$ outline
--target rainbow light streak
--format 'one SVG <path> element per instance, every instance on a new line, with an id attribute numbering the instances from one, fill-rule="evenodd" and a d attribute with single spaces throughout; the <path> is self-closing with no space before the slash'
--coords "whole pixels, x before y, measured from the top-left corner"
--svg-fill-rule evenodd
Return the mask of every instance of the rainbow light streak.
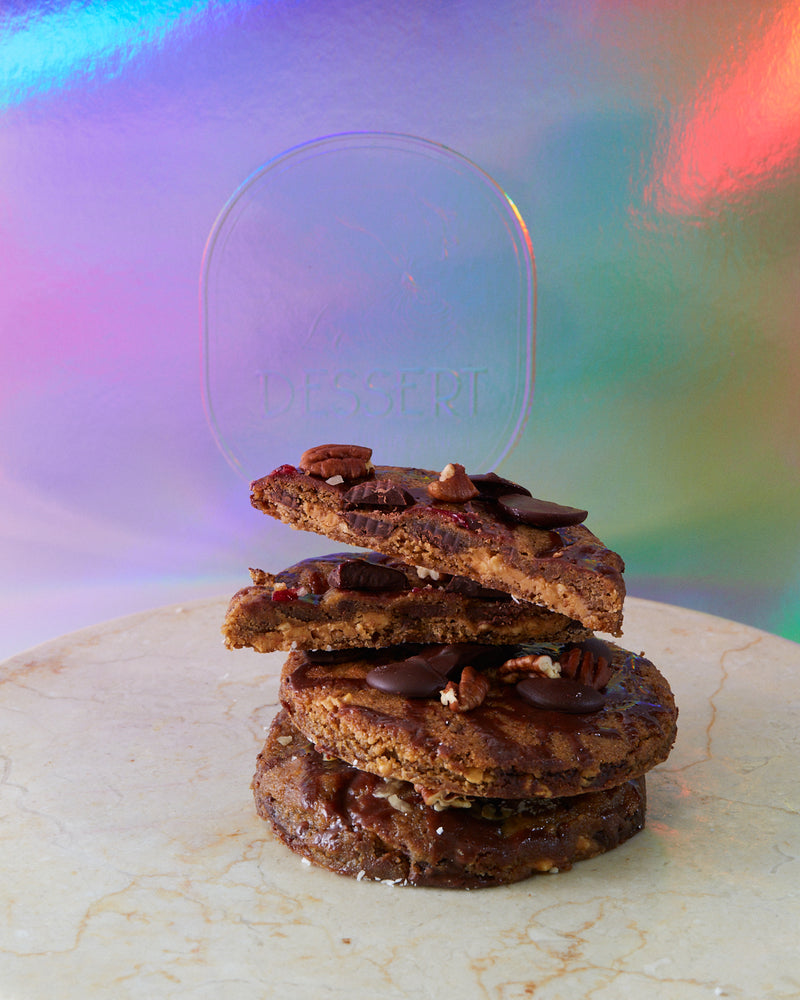
<path id="1" fill-rule="evenodd" d="M 656 161 L 655 177 L 644 190 L 645 203 L 656 211 L 679 215 L 703 215 L 788 173 L 800 155 L 800 3 L 787 4 L 756 42 L 750 44 L 741 62 L 733 58 L 712 68 L 694 100 L 681 111 L 665 139 L 663 151 Z"/>
<path id="2" fill-rule="evenodd" d="M 209 19 L 229 18 L 256 4 L 259 0 L 98 0 L 89 3 L 72 0 L 60 5 L 40 3 L 21 13 L 0 13 L 0 110 L 16 105 L 29 98 L 63 88 L 73 82 L 98 77 L 111 80 L 142 52 L 160 48 L 178 33 L 187 34 L 199 23 L 205 26 Z"/>

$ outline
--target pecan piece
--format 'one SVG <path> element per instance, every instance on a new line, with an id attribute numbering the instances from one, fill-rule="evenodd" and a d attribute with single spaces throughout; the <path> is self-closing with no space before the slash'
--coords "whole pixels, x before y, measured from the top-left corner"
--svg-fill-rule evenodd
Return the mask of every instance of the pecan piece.
<path id="1" fill-rule="evenodd" d="M 453 711 L 462 713 L 477 708 L 484 701 L 489 689 L 489 683 L 485 676 L 477 672 L 473 667 L 468 665 L 463 670 L 459 682 L 450 681 L 442 691 L 440 697 L 441 702 Z"/>
<path id="2" fill-rule="evenodd" d="M 548 654 L 528 654 L 520 657 L 508 660 L 499 666 L 498 671 L 501 680 L 506 683 L 515 683 L 523 677 L 535 674 L 552 678 L 560 677 L 561 671 L 559 663 L 554 661 Z"/>
<path id="3" fill-rule="evenodd" d="M 355 445 L 327 444 L 310 448 L 303 453 L 298 466 L 304 473 L 325 479 L 341 476 L 343 480 L 350 480 L 364 478 L 372 472 L 373 467 L 371 462 L 372 448 Z"/>
<path id="4" fill-rule="evenodd" d="M 449 463 L 442 471 L 438 480 L 435 480 L 428 484 L 427 489 L 429 495 L 435 499 L 452 503 L 463 503 L 479 495 L 479 491 L 467 475 L 463 465 L 456 463 Z"/>
<path id="5" fill-rule="evenodd" d="M 415 790 L 419 793 L 425 805 L 432 808 L 438 812 L 451 808 L 470 808 L 472 804 L 469 799 L 456 793 L 444 791 L 440 789 L 427 788 L 420 786 L 415 786 Z"/>
<path id="6" fill-rule="evenodd" d="M 562 675 L 574 679 L 580 683 L 600 690 L 606 686 L 612 675 L 611 663 L 613 658 L 613 653 L 608 645 L 595 637 L 585 640 L 582 644 L 574 646 L 561 656 L 560 661 Z"/>

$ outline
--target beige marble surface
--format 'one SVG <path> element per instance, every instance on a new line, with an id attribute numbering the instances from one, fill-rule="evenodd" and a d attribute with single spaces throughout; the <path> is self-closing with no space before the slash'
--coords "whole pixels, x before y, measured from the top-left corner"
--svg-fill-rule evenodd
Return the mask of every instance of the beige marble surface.
<path id="1" fill-rule="evenodd" d="M 511 887 L 465 893 L 358 883 L 305 865 L 277 842 L 254 814 L 249 787 L 256 754 L 275 706 L 280 655 L 224 650 L 218 632 L 225 601 L 203 601 L 106 623 L 38 647 L 0 665 L 0 998 L 176 998 L 242 1000 L 266 997 L 339 998 L 571 998 L 800 998 L 800 646 L 735 623 L 630 598 L 624 644 L 652 656 L 672 682 L 681 710 L 676 750 L 649 780 L 650 809 L 647 829 L 620 849 L 560 875 L 539 877 Z"/>

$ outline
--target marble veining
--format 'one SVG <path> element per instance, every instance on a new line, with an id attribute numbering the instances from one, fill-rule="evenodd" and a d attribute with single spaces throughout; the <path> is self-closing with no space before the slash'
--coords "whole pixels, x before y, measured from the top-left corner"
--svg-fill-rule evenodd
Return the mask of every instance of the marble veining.
<path id="1" fill-rule="evenodd" d="M 302 996 L 345 998 L 441 997 L 445 993 L 492 1000 L 665 997 L 674 1000 L 800 997 L 800 736 L 800 646 L 743 625 L 651 602 L 628 599 L 624 644 L 651 657 L 671 681 L 680 707 L 679 737 L 671 758 L 650 776 L 647 829 L 618 850 L 559 874 L 482 892 L 408 889 L 350 880 L 307 866 L 278 843 L 254 813 L 249 784 L 258 750 L 277 704 L 277 677 L 284 655 L 225 650 L 218 632 L 226 600 L 197 602 L 121 619 L 61 638 L 0 664 L 0 992 L 2 1000 L 181 997 L 199 1000 Z"/>

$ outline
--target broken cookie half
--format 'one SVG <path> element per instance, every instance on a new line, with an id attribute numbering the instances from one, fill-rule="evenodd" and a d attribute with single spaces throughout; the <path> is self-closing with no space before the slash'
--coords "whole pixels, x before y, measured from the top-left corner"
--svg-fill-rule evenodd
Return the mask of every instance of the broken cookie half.
<path id="1" fill-rule="evenodd" d="M 304 560 L 274 575 L 252 570 L 253 583 L 237 592 L 230 601 L 222 629 L 228 649 L 250 647 L 260 652 L 297 649 L 338 649 L 356 647 L 383 647 L 399 643 L 524 642 L 535 636 L 542 641 L 563 642 L 590 634 L 583 626 L 569 618 L 529 602 L 515 601 L 503 591 L 486 588 L 466 578 L 410 565 L 377 552 L 358 554 L 343 552 Z"/>

